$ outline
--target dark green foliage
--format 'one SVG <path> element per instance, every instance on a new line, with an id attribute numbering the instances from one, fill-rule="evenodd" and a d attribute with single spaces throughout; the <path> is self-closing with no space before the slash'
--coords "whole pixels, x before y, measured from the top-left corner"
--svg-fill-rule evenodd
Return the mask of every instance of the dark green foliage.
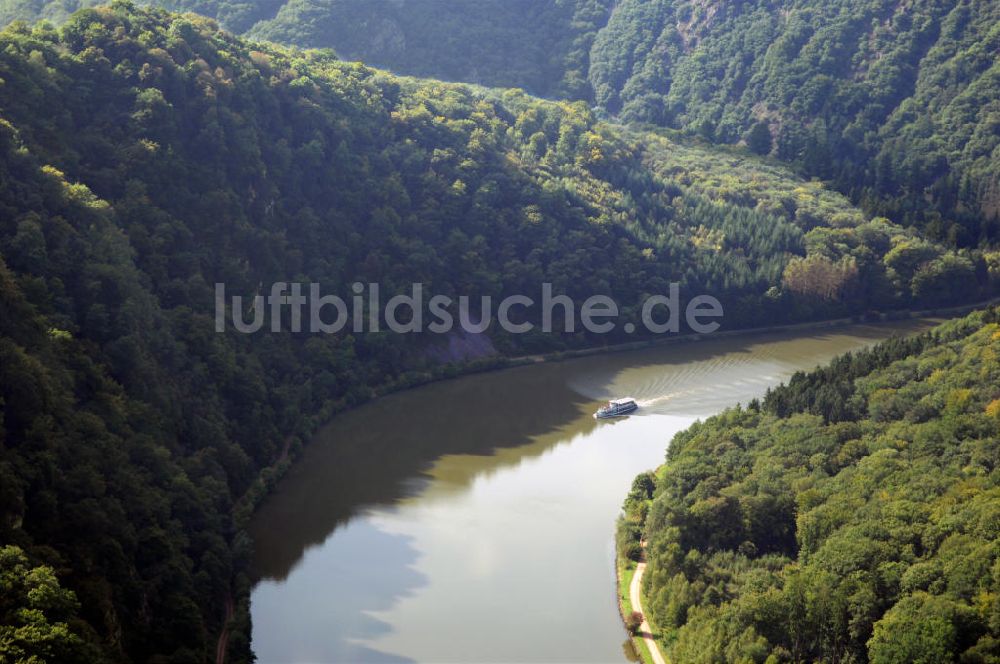
<path id="1" fill-rule="evenodd" d="M 483 0 L 471 2 L 440 0 L 408 0 L 402 3 L 385 0 L 288 0 L 272 18 L 253 27 L 251 37 L 307 47 L 332 47 L 343 59 L 358 60 L 401 73 L 501 87 L 519 87 L 538 95 L 576 99 L 590 98 L 588 80 L 590 48 L 599 28 L 606 22 L 612 3 L 608 0 Z M 238 25 L 226 26 L 238 30 L 246 29 Z"/>
<path id="2" fill-rule="evenodd" d="M 806 174 L 830 180 L 869 212 L 924 229 L 930 236 L 963 246 L 1000 241 L 1000 171 L 997 105 L 998 95 L 997 25 L 1000 21 L 1000 3 L 988 0 L 967 2 L 923 0 L 902 5 L 896 0 L 702 3 L 682 0 L 623 0 L 598 35 L 591 56 L 590 78 L 597 102 L 623 119 L 678 128 L 713 141 L 732 144 L 747 136 L 752 150 L 763 153 L 763 124 L 775 127 L 776 156 L 798 165 Z"/>
<path id="3" fill-rule="evenodd" d="M 598 30 L 607 22 L 612 0 L 409 0 L 159 0 L 154 4 L 173 11 L 193 12 L 219 20 L 224 28 L 259 39 L 309 48 L 331 48 L 345 60 L 358 60 L 399 73 L 502 87 L 520 87 L 536 95 L 574 99 L 590 99 L 590 85 L 588 79 L 590 50 Z M 62 23 L 74 10 L 98 4 L 98 0 L 0 0 L 0 27 L 16 20 L 32 21 L 43 18 Z"/>
<path id="4" fill-rule="evenodd" d="M 623 506 L 623 516 L 619 519 L 616 529 L 616 544 L 618 554 L 623 558 L 634 562 L 642 560 L 644 556 L 642 541 L 643 526 L 648 516 L 649 510 L 656 487 L 656 476 L 652 473 L 645 473 L 637 476 Z"/>
<path id="5" fill-rule="evenodd" d="M 685 0 L 481 0 L 474 2 L 431 0 L 157 0 L 168 9 L 197 12 L 220 20 L 224 27 L 259 38 L 301 46 L 331 48 L 346 59 L 357 59 L 402 73 L 491 85 L 521 87 L 535 94 L 591 101 L 624 121 L 675 128 L 708 141 L 731 144 L 744 140 L 758 154 L 772 153 L 812 176 L 831 181 L 869 214 L 887 217 L 948 245 L 969 247 L 1000 242 L 1000 168 L 997 100 L 999 3 L 992 0 L 921 0 L 901 6 L 897 0 L 771 1 L 708 3 Z M 0 24 L 42 17 L 58 21 L 95 0 L 0 0 Z"/>
<path id="6" fill-rule="evenodd" d="M 656 481 L 656 492 L 640 537 L 648 539 L 648 609 L 654 622 L 666 630 L 672 660 L 689 662 L 796 661 L 909 662 L 992 661 L 997 657 L 1000 632 L 1000 552 L 995 519 L 1000 489 L 1000 311 L 994 309 L 954 321 L 916 338 L 890 340 L 868 351 L 848 355 L 815 372 L 796 375 L 789 385 L 770 392 L 762 409 L 731 409 L 674 437 Z"/>
<path id="7" fill-rule="evenodd" d="M 763 121 L 759 121 L 752 126 L 746 138 L 748 148 L 757 155 L 766 155 L 770 153 L 772 149 L 772 140 L 771 131 L 767 123 Z"/>

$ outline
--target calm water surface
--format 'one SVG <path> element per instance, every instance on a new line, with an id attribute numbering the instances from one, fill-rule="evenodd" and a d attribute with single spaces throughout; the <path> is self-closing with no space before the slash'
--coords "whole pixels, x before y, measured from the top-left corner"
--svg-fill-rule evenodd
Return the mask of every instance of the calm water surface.
<path id="1" fill-rule="evenodd" d="M 613 524 L 634 475 L 661 463 L 670 437 L 693 422 L 738 402 L 745 403 L 798 370 L 811 368 L 843 352 L 867 345 L 895 333 L 928 328 L 926 320 L 713 340 L 530 366 L 466 377 L 392 395 L 337 417 L 309 446 L 259 512 L 252 526 L 258 582 L 252 596 L 253 643 L 260 662 L 624 662 L 624 632 L 617 615 L 613 558 Z M 614 421 L 595 421 L 591 415 L 602 400 L 627 395 L 640 400 L 639 413 Z"/>

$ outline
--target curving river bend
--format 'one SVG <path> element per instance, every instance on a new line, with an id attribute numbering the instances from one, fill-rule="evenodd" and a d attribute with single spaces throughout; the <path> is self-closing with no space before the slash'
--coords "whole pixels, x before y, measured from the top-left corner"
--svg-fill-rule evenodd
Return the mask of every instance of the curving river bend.
<path id="1" fill-rule="evenodd" d="M 873 343 L 892 334 L 927 329 L 929 320 L 733 337 L 528 366 L 459 378 L 391 395 L 341 415 L 320 432 L 259 511 L 252 525 L 258 581 L 252 595 L 253 644 L 261 662 L 623 662 L 625 635 L 616 611 L 612 525 L 635 474 L 661 464 L 670 437 L 696 420 L 759 396 L 798 369 L 809 369 L 841 353 Z M 602 400 L 633 395 L 643 407 L 625 419 L 596 422 L 591 415 Z"/>

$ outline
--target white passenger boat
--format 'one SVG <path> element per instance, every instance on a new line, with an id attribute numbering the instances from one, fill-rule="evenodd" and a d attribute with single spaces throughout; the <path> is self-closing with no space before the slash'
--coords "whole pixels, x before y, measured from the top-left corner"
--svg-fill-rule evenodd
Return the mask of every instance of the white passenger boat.
<path id="1" fill-rule="evenodd" d="M 616 417 L 630 413 L 638 409 L 638 405 L 634 398 L 628 397 L 609 401 L 607 405 L 598 409 L 593 416 L 598 419 Z"/>

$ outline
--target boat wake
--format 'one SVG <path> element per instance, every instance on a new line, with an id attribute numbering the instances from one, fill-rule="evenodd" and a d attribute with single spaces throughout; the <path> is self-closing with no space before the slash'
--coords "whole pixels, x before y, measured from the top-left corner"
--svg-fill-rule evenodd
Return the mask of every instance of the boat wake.
<path id="1" fill-rule="evenodd" d="M 633 395 L 640 408 L 639 414 L 707 415 L 717 412 L 740 401 L 747 402 L 747 394 L 762 397 L 769 387 L 778 385 L 787 373 L 780 360 L 745 354 L 727 354 L 718 357 L 681 365 L 666 364 L 650 365 L 626 369 L 613 376 L 590 375 L 578 377 L 571 386 L 576 391 L 596 400 L 611 399 L 623 394 Z"/>
<path id="2" fill-rule="evenodd" d="M 569 381 L 569 387 L 589 399 L 600 402 L 632 394 L 640 407 L 638 414 L 668 414 L 700 417 L 713 414 L 741 402 L 745 405 L 754 398 L 762 398 L 769 388 L 776 387 L 796 370 L 816 366 L 818 360 L 841 350 L 848 350 L 869 343 L 868 337 L 851 334 L 822 333 L 808 336 L 766 341 L 727 340 L 723 343 L 690 345 L 637 353 L 632 364 L 623 367 L 619 359 L 595 358 L 588 370 L 575 375 Z"/>

